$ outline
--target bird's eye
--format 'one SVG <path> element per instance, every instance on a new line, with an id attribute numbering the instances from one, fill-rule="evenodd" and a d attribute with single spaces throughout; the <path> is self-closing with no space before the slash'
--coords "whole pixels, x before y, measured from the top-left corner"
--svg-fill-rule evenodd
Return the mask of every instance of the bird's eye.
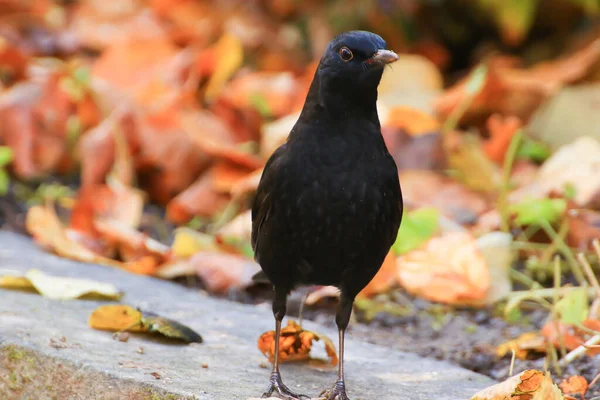
<path id="1" fill-rule="evenodd" d="M 343 60 L 347 62 L 353 59 L 353 55 L 352 51 L 348 48 L 346 47 L 342 47 L 339 51 L 340 56 L 342 59 Z"/>

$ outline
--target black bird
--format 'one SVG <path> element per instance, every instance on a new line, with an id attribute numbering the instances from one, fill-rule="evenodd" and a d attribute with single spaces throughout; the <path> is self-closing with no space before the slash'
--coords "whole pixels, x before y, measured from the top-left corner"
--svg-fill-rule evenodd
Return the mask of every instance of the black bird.
<path id="1" fill-rule="evenodd" d="M 343 370 L 344 334 L 349 322 L 355 297 L 375 276 L 395 239 L 401 220 L 403 205 L 396 164 L 388 152 L 382 136 L 376 106 L 377 90 L 385 65 L 399 59 L 395 53 L 386 49 L 386 43 L 379 35 L 364 31 L 350 31 L 332 39 L 320 61 L 300 116 L 286 142 L 275 151 L 266 164 L 254 201 L 252 211 L 252 244 L 257 261 L 274 288 L 273 312 L 276 320 L 275 360 L 268 388 L 263 397 L 275 394 L 285 399 L 300 399 L 306 396 L 293 393 L 281 380 L 278 357 L 281 323 L 285 314 L 288 293 L 300 285 L 332 285 L 341 289 L 341 295 L 336 321 L 339 331 L 339 370 L 337 383 L 325 394 L 329 400 L 347 400 Z"/>

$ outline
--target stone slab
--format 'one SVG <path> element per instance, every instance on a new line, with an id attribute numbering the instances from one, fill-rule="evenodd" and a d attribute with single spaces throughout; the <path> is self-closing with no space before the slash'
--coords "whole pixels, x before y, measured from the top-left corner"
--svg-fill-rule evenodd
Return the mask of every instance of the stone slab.
<path id="1" fill-rule="evenodd" d="M 257 338 L 264 332 L 274 328 L 270 305 L 251 306 L 214 298 L 170 282 L 131 274 L 114 268 L 66 260 L 42 251 L 28 238 L 7 232 L 0 232 L 0 275 L 9 272 L 24 272 L 31 268 L 37 268 L 51 275 L 91 279 L 113 283 L 125 292 L 122 302 L 183 322 L 204 336 L 204 344 L 183 345 L 165 341 L 153 336 L 132 334 L 127 342 L 113 340 L 110 333 L 88 328 L 87 319 L 92 310 L 105 302 L 81 300 L 53 301 L 36 294 L 0 289 L 0 399 L 62 399 L 125 399 L 140 400 L 177 399 L 226 400 L 259 397 L 266 386 L 269 370 L 264 368 L 266 360 L 256 347 Z M 350 328 L 346 350 L 346 375 L 351 399 L 465 400 L 480 389 L 493 383 L 490 379 L 447 363 L 423 358 L 416 355 L 353 340 Z M 284 382 L 299 392 L 316 396 L 336 380 L 335 370 L 319 370 L 303 364 L 283 364 L 282 371 Z M 304 327 L 336 338 L 336 332 L 307 321 Z"/>

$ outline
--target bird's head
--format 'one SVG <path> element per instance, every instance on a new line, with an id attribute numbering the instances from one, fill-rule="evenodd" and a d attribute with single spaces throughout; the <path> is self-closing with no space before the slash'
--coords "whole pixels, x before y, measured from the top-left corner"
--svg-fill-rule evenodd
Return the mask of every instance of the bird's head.
<path id="1" fill-rule="evenodd" d="M 341 34 L 333 39 L 329 44 L 320 62 L 315 78 L 315 83 L 319 86 L 311 88 L 311 90 L 318 90 L 319 102 L 324 108 L 344 109 L 352 112 L 354 108 L 374 107 L 377 96 L 377 89 L 386 65 L 399 59 L 396 53 L 386 49 L 386 42 L 379 36 L 373 33 L 365 31 L 349 31 Z"/>

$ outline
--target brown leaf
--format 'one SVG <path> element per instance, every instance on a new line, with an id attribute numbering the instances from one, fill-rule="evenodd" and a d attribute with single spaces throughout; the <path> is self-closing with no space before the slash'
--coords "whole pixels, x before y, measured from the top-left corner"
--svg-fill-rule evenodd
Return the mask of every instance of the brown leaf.
<path id="1" fill-rule="evenodd" d="M 581 397 L 583 400 L 588 389 L 588 383 L 585 377 L 578 375 L 576 375 L 562 380 L 559 386 L 565 394 L 579 394 Z"/>
<path id="2" fill-rule="evenodd" d="M 281 329 L 281 333 L 279 345 L 279 362 L 307 361 L 310 360 L 310 354 L 314 341 L 324 340 L 326 351 L 329 358 L 329 363 L 334 366 L 338 364 L 338 360 L 335 348 L 332 342 L 327 336 L 304 330 L 294 320 L 288 320 L 287 326 Z M 261 335 L 258 340 L 258 348 L 263 354 L 269 358 L 270 362 L 274 362 L 275 344 L 275 331 L 269 331 Z"/>
<path id="3" fill-rule="evenodd" d="M 600 238 L 600 213 L 592 210 L 580 209 L 572 209 L 568 211 L 566 216 L 569 226 L 567 239 L 570 246 L 577 248 L 582 251 L 591 250 L 593 240 L 599 238 Z"/>
<path id="4" fill-rule="evenodd" d="M 415 170 L 405 170 L 400 172 L 400 180 L 402 183 L 402 191 L 405 204 L 415 208 L 426 207 L 431 207 L 439 209 L 442 214 L 455 221 L 461 223 L 472 223 L 476 221 L 478 215 L 482 213 L 488 208 L 484 197 L 470 190 L 463 185 L 434 172 Z"/>
<path id="5" fill-rule="evenodd" d="M 177 224 L 181 224 L 185 223 L 195 216 L 203 216 L 208 217 L 213 215 L 224 207 L 228 200 L 228 196 L 217 192 L 214 188 L 212 175 L 209 173 L 204 173 L 190 186 L 170 201 L 167 205 L 167 218 L 171 221 Z"/>
<path id="6" fill-rule="evenodd" d="M 558 60 L 541 63 L 529 69 L 524 69 L 517 66 L 515 60 L 504 57 L 493 57 L 487 61 L 488 73 L 482 90 L 477 94 L 462 118 L 463 123 L 480 118 L 486 118 L 493 113 L 499 113 L 505 115 L 514 115 L 526 121 L 543 100 L 555 93 L 563 86 L 581 79 L 600 56 L 600 40 L 596 40 L 584 48 L 568 56 Z M 446 91 L 443 96 L 436 100 L 436 110 L 443 118 L 447 118 L 458 105 L 462 103 L 467 94 L 465 90 L 467 79 L 458 83 Z"/>
<path id="7" fill-rule="evenodd" d="M 207 251 L 200 251 L 187 260 L 177 260 L 161 266 L 156 275 L 162 278 L 169 279 L 180 276 L 189 275 L 196 275 L 200 277 L 205 285 L 208 291 L 215 293 L 225 293 L 230 289 L 242 289 L 252 284 L 252 276 L 260 271 L 260 267 L 253 261 L 236 255 Z"/>
<path id="8" fill-rule="evenodd" d="M 397 277 L 401 286 L 412 293 L 430 300 L 450 304 L 465 304 L 478 305 L 480 301 L 484 299 L 490 286 L 490 275 L 488 267 L 483 257 L 478 250 L 475 239 L 465 232 L 453 232 L 443 236 L 430 239 L 422 249 L 412 251 L 402 256 L 397 259 Z"/>

